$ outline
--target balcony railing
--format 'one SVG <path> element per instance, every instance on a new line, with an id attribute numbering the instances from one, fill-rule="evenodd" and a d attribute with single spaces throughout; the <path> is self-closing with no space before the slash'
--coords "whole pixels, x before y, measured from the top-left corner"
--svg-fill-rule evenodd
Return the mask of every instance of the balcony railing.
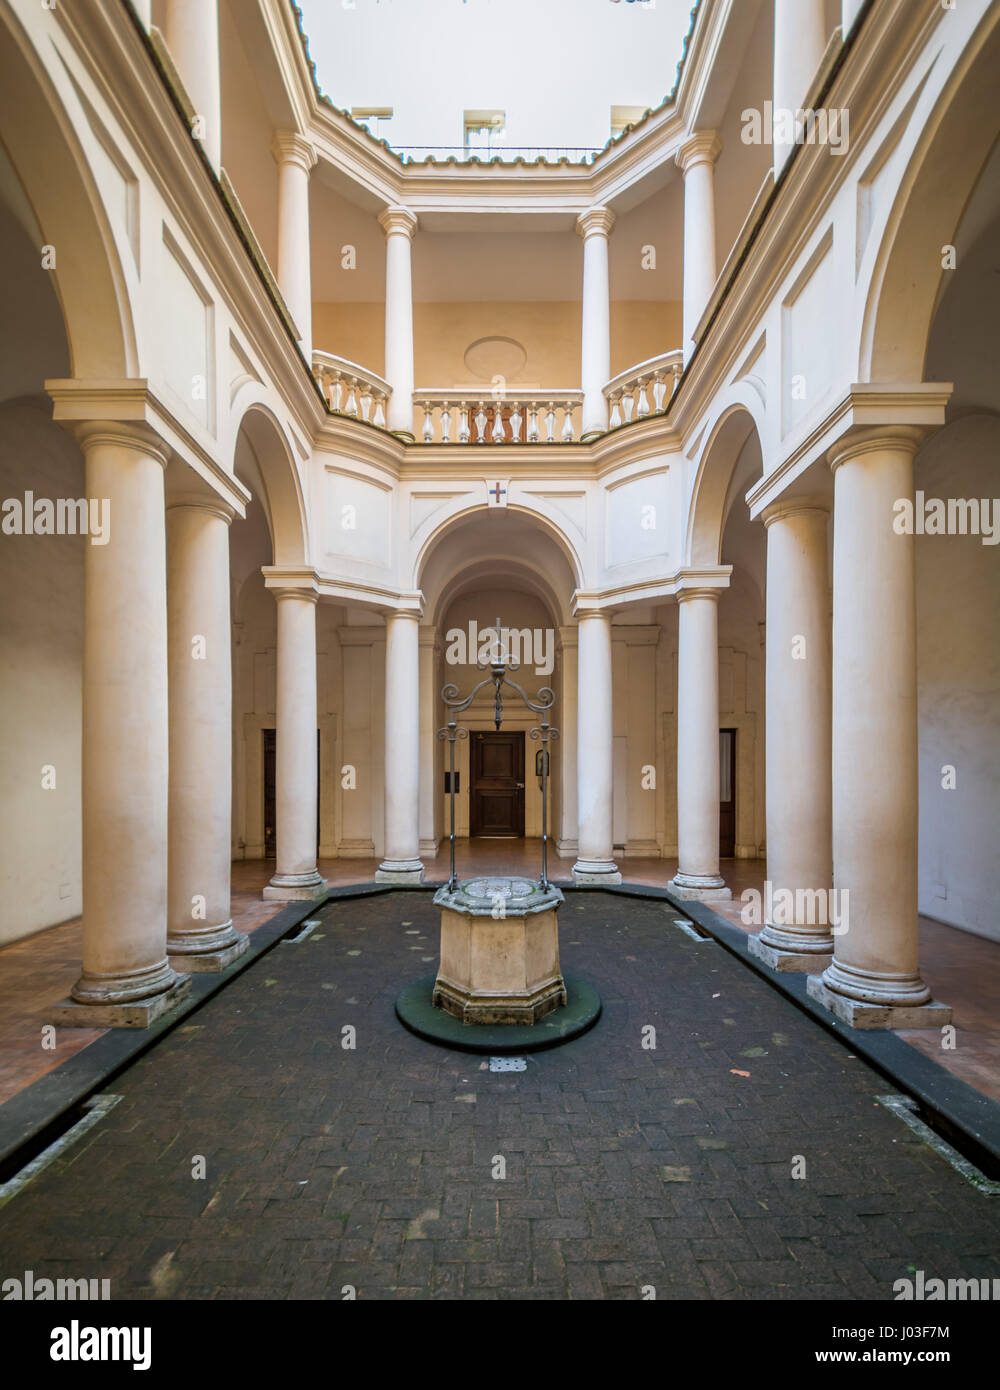
<path id="1" fill-rule="evenodd" d="M 663 411 L 669 403 L 683 370 L 683 351 L 676 350 L 631 367 L 608 382 L 604 389 L 609 408 L 609 429 L 614 429 L 635 419 L 640 419 Z"/>
<path id="2" fill-rule="evenodd" d="M 401 157 L 404 163 L 434 162 L 490 165 L 498 163 L 509 164 L 589 164 L 604 147 L 520 147 L 501 145 L 491 147 L 390 145 L 391 149 Z"/>
<path id="3" fill-rule="evenodd" d="M 337 413 L 362 420 L 384 429 L 386 425 L 386 406 L 393 390 L 388 383 L 369 370 L 347 360 L 322 351 L 314 351 L 312 357 L 313 373 L 331 410 Z"/>
<path id="4" fill-rule="evenodd" d="M 445 389 L 422 389 L 414 393 L 417 435 L 424 443 L 505 444 L 572 443 L 580 439 L 583 391 L 569 388 L 533 390 L 507 388 L 502 397 Z"/>

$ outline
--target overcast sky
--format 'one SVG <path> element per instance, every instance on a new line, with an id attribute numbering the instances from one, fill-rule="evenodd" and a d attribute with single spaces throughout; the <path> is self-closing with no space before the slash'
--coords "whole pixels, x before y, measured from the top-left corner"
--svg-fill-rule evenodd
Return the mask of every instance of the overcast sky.
<path id="1" fill-rule="evenodd" d="M 394 107 L 394 119 L 385 133 L 393 144 L 461 145 L 465 109 L 497 109 L 507 113 L 507 144 L 600 146 L 609 138 L 611 105 L 656 106 L 672 90 L 693 0 L 656 0 L 651 4 L 621 0 L 352 0 L 298 0 L 321 88 L 337 107 L 382 105 Z"/>

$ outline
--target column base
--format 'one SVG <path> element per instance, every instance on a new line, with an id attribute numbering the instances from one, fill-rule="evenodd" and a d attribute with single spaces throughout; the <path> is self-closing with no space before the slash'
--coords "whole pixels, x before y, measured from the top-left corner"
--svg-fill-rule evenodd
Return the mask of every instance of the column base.
<path id="1" fill-rule="evenodd" d="M 684 900 L 730 900 L 733 894 L 720 875 L 693 875 L 679 872 L 668 883 L 668 889 L 674 896 Z"/>
<path id="2" fill-rule="evenodd" d="M 245 935 L 234 934 L 234 939 L 230 945 L 214 950 L 194 953 L 189 953 L 182 950 L 174 951 L 168 946 L 169 957 L 174 968 L 185 973 L 196 972 L 217 972 L 226 968 L 246 952 L 249 946 L 249 938 Z"/>
<path id="3" fill-rule="evenodd" d="M 375 882 L 403 885 L 422 883 L 424 876 L 424 867 L 422 861 L 418 858 L 405 860 L 384 860 L 376 871 L 375 876 Z"/>
<path id="4" fill-rule="evenodd" d="M 829 936 L 810 935 L 804 932 L 797 936 L 794 932 L 779 929 L 768 922 L 759 934 L 749 936 L 748 952 L 773 970 L 788 972 L 819 973 L 833 963 L 833 938 Z"/>
<path id="5" fill-rule="evenodd" d="M 289 901 L 314 900 L 324 896 L 327 889 L 326 881 L 319 875 L 318 871 L 314 870 L 304 874 L 275 874 L 269 884 L 263 889 L 262 898 L 268 901 Z"/>
<path id="6" fill-rule="evenodd" d="M 192 982 L 188 976 L 176 976 L 173 984 L 160 993 L 129 1003 L 79 1002 L 71 998 L 61 1001 L 48 1012 L 47 1019 L 57 1026 L 72 1028 L 147 1028 L 158 1018 L 174 1009 L 190 992 Z"/>
<path id="7" fill-rule="evenodd" d="M 952 1012 L 951 1007 L 930 999 L 923 1004 L 903 1005 L 879 1004 L 853 999 L 835 992 L 824 984 L 822 975 L 809 975 L 807 982 L 807 993 L 837 1018 L 856 1029 L 902 1029 L 939 1028 L 951 1022 Z"/>
<path id="8" fill-rule="evenodd" d="M 612 860 L 593 860 L 580 858 L 574 864 L 571 871 L 573 883 L 583 885 L 612 885 L 621 884 L 622 876 L 617 864 Z"/>

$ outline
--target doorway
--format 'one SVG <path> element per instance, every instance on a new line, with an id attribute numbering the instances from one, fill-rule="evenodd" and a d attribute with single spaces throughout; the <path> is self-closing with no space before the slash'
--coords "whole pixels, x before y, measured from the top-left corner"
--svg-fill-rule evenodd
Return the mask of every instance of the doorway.
<path id="1" fill-rule="evenodd" d="M 519 838 L 524 836 L 525 823 L 524 776 L 525 743 L 523 731 L 513 732 L 475 732 L 471 733 L 469 798 L 470 804 L 469 837 Z"/>
<path id="2" fill-rule="evenodd" d="M 276 729 L 262 729 L 263 743 L 264 835 L 264 857 L 268 859 L 276 858 Z M 317 730 L 317 821 L 316 826 L 317 858 L 319 854 L 320 832 L 320 800 L 321 796 L 320 759 L 320 734 Z"/>
<path id="3" fill-rule="evenodd" d="M 736 784 L 736 729 L 721 729 L 719 733 L 720 771 L 720 813 L 719 852 L 720 858 L 735 858 L 736 822 L 735 788 Z"/>

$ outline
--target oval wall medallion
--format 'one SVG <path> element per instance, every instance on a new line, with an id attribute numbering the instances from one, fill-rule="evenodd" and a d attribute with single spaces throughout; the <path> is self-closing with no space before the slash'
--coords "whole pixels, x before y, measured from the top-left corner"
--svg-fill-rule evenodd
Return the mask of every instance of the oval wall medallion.
<path id="1" fill-rule="evenodd" d="M 476 379 L 492 383 L 495 376 L 500 376 L 507 380 L 514 380 L 523 369 L 527 359 L 527 353 L 522 344 L 509 337 L 491 336 L 476 340 L 465 350 L 464 359 L 466 367 Z"/>

